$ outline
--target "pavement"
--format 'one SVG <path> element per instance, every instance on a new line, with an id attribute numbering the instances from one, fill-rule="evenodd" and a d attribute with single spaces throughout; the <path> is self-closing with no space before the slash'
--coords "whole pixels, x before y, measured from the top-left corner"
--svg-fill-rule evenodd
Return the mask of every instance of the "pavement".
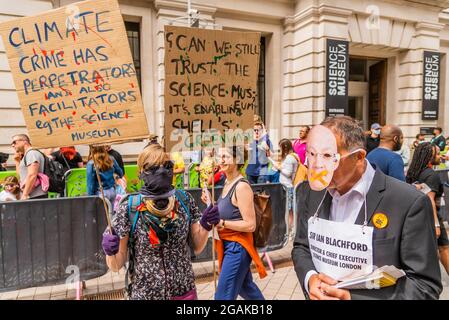
<path id="1" fill-rule="evenodd" d="M 257 273 L 253 272 L 253 278 L 267 300 L 305 300 L 291 261 L 291 258 L 292 242 L 282 249 L 268 253 L 274 267 L 275 272 L 271 272 L 265 259 L 264 260 L 268 274 L 264 279 L 260 279 Z M 85 287 L 82 291 L 82 300 L 123 300 L 123 295 L 125 272 L 124 268 L 117 273 L 107 272 L 104 276 L 86 281 Z M 76 290 L 65 284 L 51 286 L 30 288 L 19 290 L 0 293 L 0 300 L 72 300 L 76 299 Z M 193 266 L 196 278 L 197 291 L 200 300 L 213 300 L 214 292 L 214 284 L 212 276 L 213 267 L 211 262 L 195 262 Z M 439 300 L 449 300 L 449 276 L 441 265 L 441 270 L 443 290 Z"/>
<path id="2" fill-rule="evenodd" d="M 291 258 L 292 242 L 289 242 L 284 248 L 268 253 L 276 271 L 271 273 L 265 258 L 263 260 L 268 272 L 268 276 L 261 280 L 258 275 L 253 273 L 254 279 L 261 289 L 264 294 L 268 297 L 274 297 L 284 298 L 293 296 L 297 297 L 301 290 L 297 283 L 293 269 L 289 273 L 285 266 L 291 265 Z M 90 300 L 119 300 L 123 299 L 123 290 L 125 286 L 125 267 L 118 272 L 109 271 L 104 275 L 100 277 L 85 281 L 85 286 L 82 291 L 81 299 Z M 19 290 L 0 293 L 0 300 L 74 300 L 77 296 L 77 292 L 73 285 L 59 284 L 59 285 L 36 287 Z M 213 267 L 212 262 L 195 262 L 193 265 L 199 297 L 201 299 L 212 299 L 214 290 L 213 277 Z M 283 284 L 287 278 L 289 283 L 285 283 L 285 289 Z"/>

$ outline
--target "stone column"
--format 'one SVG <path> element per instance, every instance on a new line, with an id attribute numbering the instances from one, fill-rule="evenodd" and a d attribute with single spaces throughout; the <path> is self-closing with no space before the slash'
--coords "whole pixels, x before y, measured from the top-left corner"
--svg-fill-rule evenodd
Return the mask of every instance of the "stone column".
<path id="1" fill-rule="evenodd" d="M 283 124 L 285 137 L 296 138 L 298 134 L 299 126 L 304 125 L 314 125 L 319 123 L 325 118 L 325 96 L 326 38 L 348 40 L 348 18 L 352 12 L 351 11 L 328 6 L 322 5 L 318 6 L 311 6 L 296 13 L 293 17 L 289 17 L 285 20 L 284 41 L 283 49 L 287 52 L 284 61 L 285 66 L 283 92 Z"/>

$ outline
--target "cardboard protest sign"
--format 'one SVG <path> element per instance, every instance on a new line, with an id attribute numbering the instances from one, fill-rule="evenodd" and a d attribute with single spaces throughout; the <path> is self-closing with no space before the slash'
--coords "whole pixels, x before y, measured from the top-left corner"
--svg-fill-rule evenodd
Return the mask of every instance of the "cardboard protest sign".
<path id="1" fill-rule="evenodd" d="M 0 25 L 0 30 L 29 134 L 35 147 L 53 147 L 69 145 L 94 144 L 142 139 L 148 137 L 148 129 L 140 94 L 134 66 L 130 51 L 122 17 L 116 0 L 97 0 L 80 2 L 35 16 L 11 20 Z"/>
<path id="2" fill-rule="evenodd" d="M 260 33 L 250 32 L 233 32 L 169 26 L 165 26 L 165 142 L 166 150 L 171 151 L 197 149 L 201 147 L 202 141 L 222 144 L 231 143 L 233 139 L 243 144 L 244 136 L 252 137 L 253 119 L 257 95 L 257 83 L 260 48 Z"/>

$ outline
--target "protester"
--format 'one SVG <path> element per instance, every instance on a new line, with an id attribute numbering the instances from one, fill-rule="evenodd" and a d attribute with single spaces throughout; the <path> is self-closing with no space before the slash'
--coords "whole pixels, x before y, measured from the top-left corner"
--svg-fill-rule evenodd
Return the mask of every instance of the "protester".
<path id="1" fill-rule="evenodd" d="M 32 147 L 29 137 L 24 134 L 19 134 L 12 137 L 11 146 L 14 148 L 15 152 L 14 158 L 16 167 L 16 172 L 20 179 L 20 184 L 22 188 L 21 200 L 32 199 L 48 198 L 48 184 L 46 191 L 44 186 L 40 183 L 39 174 L 43 175 L 45 166 L 45 156 L 40 152 Z"/>
<path id="2" fill-rule="evenodd" d="M 3 180 L 2 185 L 4 189 L 0 194 L 0 201 L 15 201 L 20 199 L 21 192 L 20 189 L 20 185 L 18 180 L 17 177 L 13 176 L 8 176 Z"/>
<path id="3" fill-rule="evenodd" d="M 301 165 L 299 156 L 294 152 L 291 141 L 288 139 L 282 139 L 279 143 L 279 147 L 281 151 L 281 157 L 280 162 L 275 161 L 271 160 L 274 168 L 279 171 L 280 175 L 280 183 L 284 185 L 287 189 L 287 199 L 289 215 L 289 225 L 292 226 L 293 224 L 293 200 L 294 186 L 293 181 L 299 165 Z"/>
<path id="4" fill-rule="evenodd" d="M 446 145 L 446 140 L 444 136 L 443 135 L 443 131 L 441 127 L 436 127 L 435 129 L 434 127 L 433 133 L 434 137 L 431 139 L 431 143 L 434 145 L 438 146 L 440 149 L 440 150 L 444 150 Z"/>
<path id="5" fill-rule="evenodd" d="M 374 165 L 387 175 L 402 181 L 405 181 L 404 167 L 404 163 L 400 155 L 397 154 L 393 151 L 398 151 L 401 149 L 403 142 L 403 135 L 401 129 L 394 125 L 386 125 L 381 130 L 380 142 L 379 146 L 370 153 L 367 158 L 370 163 Z"/>
<path id="6" fill-rule="evenodd" d="M 219 148 L 220 169 L 224 171 L 227 178 L 222 193 L 214 207 L 218 209 L 220 217 L 219 222 L 207 220 L 210 224 L 217 224 L 219 240 L 215 240 L 220 272 L 215 298 L 217 300 L 236 300 L 238 295 L 245 299 L 252 300 L 263 300 L 264 298 L 260 290 L 253 281 L 250 266 L 253 260 L 262 279 L 267 275 L 263 264 L 253 243 L 253 233 L 256 227 L 256 220 L 253 197 L 253 192 L 248 182 L 244 179 L 239 170 L 245 161 L 245 152 L 243 147 Z M 207 204 L 205 191 L 203 191 L 202 200 Z"/>
<path id="7" fill-rule="evenodd" d="M 303 165 L 305 164 L 306 156 L 307 136 L 310 130 L 310 126 L 301 126 L 300 129 L 299 134 L 299 138 L 295 140 L 293 144 L 293 148 L 295 152 L 299 157 L 300 160 Z"/>
<path id="8" fill-rule="evenodd" d="M 381 127 L 378 123 L 373 123 L 371 126 L 371 130 L 369 135 L 367 136 L 366 141 L 366 149 L 368 155 L 370 152 L 378 147 L 380 143 L 380 139 Z"/>
<path id="9" fill-rule="evenodd" d="M 110 234 L 106 232 L 103 236 L 103 248 L 107 256 L 106 261 L 111 271 L 118 272 L 128 260 L 129 253 L 129 271 L 131 281 L 128 288 L 129 298 L 133 300 L 151 299 L 180 300 L 197 299 L 194 274 L 191 261 L 191 256 L 187 239 L 191 237 L 195 253 L 199 254 L 205 247 L 208 237 L 208 233 L 219 218 L 217 209 L 211 206 L 206 209 L 202 217 L 194 200 L 190 194 L 175 190 L 172 185 L 173 171 L 173 164 L 161 146 L 155 144 L 145 148 L 138 158 L 137 163 L 139 174 L 144 183 L 139 193 L 142 198 L 133 205 L 135 209 L 139 208 L 139 214 L 134 210 L 136 222 L 130 220 L 129 207 L 133 206 L 128 197 L 120 204 L 112 223 L 114 232 Z M 177 197 L 179 193 L 186 196 L 184 200 Z M 134 223 L 135 228 L 131 229 Z"/>
<path id="10" fill-rule="evenodd" d="M 249 150 L 249 160 L 248 165 L 246 169 L 246 173 L 248 181 L 252 184 L 261 183 L 265 183 L 269 181 L 268 152 L 272 151 L 272 144 L 269 138 L 267 133 L 265 132 L 263 123 L 257 121 L 254 125 L 254 140 L 250 143 Z"/>
<path id="11" fill-rule="evenodd" d="M 123 159 L 120 153 L 112 148 L 110 145 L 105 145 L 105 148 L 109 155 L 113 157 L 116 161 L 123 173 L 124 176 L 125 172 L 125 171 Z"/>
<path id="12" fill-rule="evenodd" d="M 184 187 L 184 182 L 183 175 L 185 171 L 185 163 L 181 152 L 172 152 L 171 155 L 171 161 L 172 159 L 174 165 L 173 170 L 173 184 L 176 189 L 183 189 Z"/>
<path id="13" fill-rule="evenodd" d="M 425 193 L 430 199 L 432 203 L 435 228 L 435 233 L 438 240 L 438 247 L 440 255 L 440 259 L 447 273 L 449 274 L 449 239 L 446 230 L 444 226 L 443 219 L 440 213 L 442 196 L 443 196 L 443 184 L 438 173 L 432 169 L 432 165 L 439 165 L 440 161 L 439 148 L 431 143 L 426 142 L 419 145 L 416 149 L 408 171 L 406 179 L 407 183 L 414 184 L 417 188 L 419 190 Z"/>
<path id="14" fill-rule="evenodd" d="M 71 146 L 67 147 L 62 147 L 57 151 L 52 153 L 51 155 L 52 159 L 58 162 L 63 166 L 64 170 L 67 170 L 79 168 L 83 168 L 83 161 L 81 155 L 76 151 L 75 147 Z"/>
<path id="15" fill-rule="evenodd" d="M 91 147 L 89 158 L 86 168 L 87 188 L 87 193 L 90 195 L 101 195 L 101 192 L 96 173 L 95 167 L 98 166 L 98 169 L 101 183 L 103 188 L 104 196 L 110 201 L 111 205 L 114 205 L 116 195 L 114 174 L 115 174 L 122 178 L 124 173 L 114 158 L 107 152 L 107 148 L 103 146 L 98 146 L 94 147 Z"/>
<path id="16" fill-rule="evenodd" d="M 417 299 L 422 300 L 437 299 L 442 291 L 441 277 L 438 261 L 431 202 L 428 198 L 411 186 L 385 175 L 379 168 L 375 170 L 366 159 L 366 155 L 363 130 L 353 118 L 342 116 L 328 118 L 311 130 L 308 140 L 308 156 L 311 179 L 299 186 L 297 207 L 299 218 L 292 256 L 294 267 L 306 297 L 313 300 L 356 299 Z M 341 289 L 333 287 L 341 279 L 369 275 L 375 267 L 390 265 L 405 271 L 405 276 L 398 278 L 395 285 L 374 289 Z M 332 256 L 322 255 L 325 245 L 320 239 L 327 239 Z M 346 257 L 359 259 L 349 264 Z"/>

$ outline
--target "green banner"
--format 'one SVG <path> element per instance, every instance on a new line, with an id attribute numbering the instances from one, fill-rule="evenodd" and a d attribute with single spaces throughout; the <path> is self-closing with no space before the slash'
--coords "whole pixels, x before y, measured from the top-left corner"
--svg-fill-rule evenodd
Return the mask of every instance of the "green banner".
<path id="1" fill-rule="evenodd" d="M 127 192 L 129 193 L 133 193 L 139 191 L 143 184 L 142 183 L 139 178 L 139 175 L 137 165 L 125 165 L 125 176 L 127 183 Z"/>
<path id="2" fill-rule="evenodd" d="M 87 184 L 86 169 L 84 168 L 79 168 L 75 169 L 71 169 L 71 170 L 66 179 L 66 196 L 69 197 L 77 197 L 85 195 L 87 195 Z"/>

